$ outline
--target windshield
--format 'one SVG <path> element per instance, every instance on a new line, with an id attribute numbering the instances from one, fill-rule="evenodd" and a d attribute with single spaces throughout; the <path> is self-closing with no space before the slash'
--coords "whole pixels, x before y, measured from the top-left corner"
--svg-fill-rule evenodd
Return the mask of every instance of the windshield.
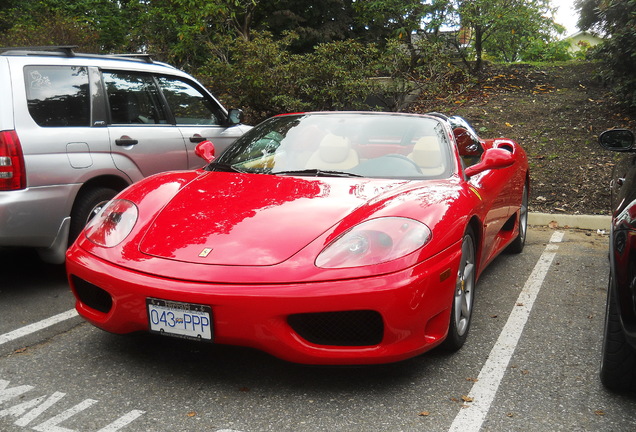
<path id="1" fill-rule="evenodd" d="M 280 175 L 312 175 L 415 179 L 449 177 L 451 170 L 449 145 L 441 121 L 435 118 L 397 114 L 347 113 L 313 113 L 274 117 L 262 123 L 237 140 L 223 155 L 207 167 L 208 170 L 217 170 Z"/>

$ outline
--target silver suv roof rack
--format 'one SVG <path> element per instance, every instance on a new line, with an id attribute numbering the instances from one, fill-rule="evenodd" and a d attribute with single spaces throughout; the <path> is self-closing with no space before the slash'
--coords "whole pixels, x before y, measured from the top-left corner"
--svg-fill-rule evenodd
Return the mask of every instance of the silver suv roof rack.
<path id="1" fill-rule="evenodd" d="M 75 45 L 56 45 L 54 46 L 37 46 L 15 47 L 0 47 L 0 55 L 61 55 L 67 57 L 111 58 L 118 59 L 128 59 L 141 61 L 147 63 L 154 63 L 150 55 L 146 53 L 118 54 L 97 54 L 77 53 L 73 50 L 79 47 Z"/>
<path id="2" fill-rule="evenodd" d="M 36 52 L 40 53 L 45 52 L 55 52 L 64 54 L 68 57 L 74 57 L 76 53 L 72 50 L 79 47 L 75 45 L 57 45 L 53 46 L 36 46 L 14 47 L 0 47 L 0 54 L 11 54 L 22 55 L 26 54 L 30 52 Z"/>

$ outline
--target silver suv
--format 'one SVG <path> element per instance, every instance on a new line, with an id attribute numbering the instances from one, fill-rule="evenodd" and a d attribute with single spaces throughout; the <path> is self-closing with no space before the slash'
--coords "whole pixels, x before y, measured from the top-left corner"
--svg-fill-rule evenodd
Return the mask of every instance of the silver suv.
<path id="1" fill-rule="evenodd" d="M 204 140 L 212 140 L 218 154 L 251 127 L 240 124 L 241 110 L 227 110 L 199 83 L 189 75 L 167 64 L 154 62 L 147 56 L 107 56 L 74 53 L 72 47 L 53 47 L 46 50 L 29 48 L 0 49 L 0 247 L 18 246 L 36 248 L 43 261 L 62 264 L 67 246 L 75 239 L 87 221 L 103 204 L 128 185 L 149 175 L 168 170 L 193 169 L 206 163 L 194 154 L 195 145 Z"/>

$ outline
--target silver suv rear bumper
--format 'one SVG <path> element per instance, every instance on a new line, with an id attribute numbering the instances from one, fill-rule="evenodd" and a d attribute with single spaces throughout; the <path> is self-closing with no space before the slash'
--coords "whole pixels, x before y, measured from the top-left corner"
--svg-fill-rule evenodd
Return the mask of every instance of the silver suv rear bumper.
<path id="1" fill-rule="evenodd" d="M 57 185 L 51 186 L 24 189 L 24 190 L 0 192 L 0 246 L 35 247 L 45 261 L 53 263 L 63 263 L 65 251 L 67 247 L 70 214 L 73 200 L 80 185 Z"/>

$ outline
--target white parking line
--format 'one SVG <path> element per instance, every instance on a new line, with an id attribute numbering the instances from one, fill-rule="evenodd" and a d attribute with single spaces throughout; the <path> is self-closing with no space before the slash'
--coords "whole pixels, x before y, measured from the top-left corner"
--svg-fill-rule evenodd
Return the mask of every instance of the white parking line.
<path id="1" fill-rule="evenodd" d="M 489 410 L 529 316 L 536 298 L 558 249 L 556 243 L 560 243 L 564 237 L 564 232 L 555 232 L 552 236 L 549 243 L 539 259 L 520 294 L 507 322 L 502 331 L 468 396 L 472 400 L 467 407 L 461 410 L 450 427 L 449 432 L 478 432 Z"/>
<path id="2" fill-rule="evenodd" d="M 0 345 L 33 333 L 74 317 L 78 315 L 75 309 L 73 309 L 54 316 L 4 334 L 0 335 Z"/>
<path id="3" fill-rule="evenodd" d="M 97 404 L 97 400 L 87 399 L 67 409 L 56 414 L 39 424 L 32 426 L 33 422 L 52 408 L 67 395 L 61 392 L 56 392 L 48 396 L 44 395 L 30 400 L 24 400 L 24 394 L 34 389 L 32 385 L 20 385 L 13 387 L 9 387 L 9 381 L 0 379 L 0 405 L 12 399 L 18 399 L 16 405 L 0 410 L 0 417 L 15 418 L 14 425 L 40 432 L 74 432 L 76 429 L 69 429 L 59 425 L 62 423 Z M 117 432 L 143 415 L 146 411 L 132 410 L 96 432 Z M 48 415 L 53 414 L 49 411 Z"/>

